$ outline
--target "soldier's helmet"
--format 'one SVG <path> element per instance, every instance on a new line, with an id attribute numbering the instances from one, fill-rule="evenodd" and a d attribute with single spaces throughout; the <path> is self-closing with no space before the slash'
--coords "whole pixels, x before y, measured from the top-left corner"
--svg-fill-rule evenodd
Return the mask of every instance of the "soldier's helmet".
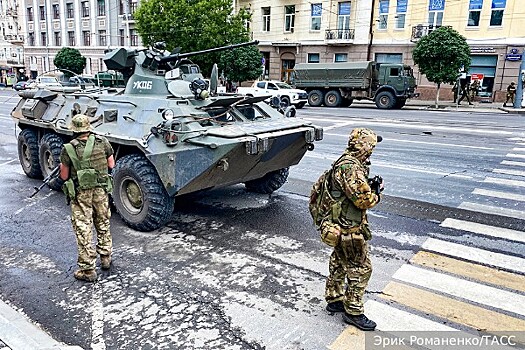
<path id="1" fill-rule="evenodd" d="M 86 115 L 80 114 L 73 116 L 69 129 L 76 133 L 88 132 L 92 130 L 92 128 L 89 119 Z"/>
<path id="2" fill-rule="evenodd" d="M 370 129 L 364 128 L 354 128 L 351 132 L 349 136 L 348 146 L 348 150 L 353 153 L 356 158 L 363 160 L 367 158 L 371 155 L 373 150 L 377 143 L 382 141 L 382 137 L 378 135 Z"/>

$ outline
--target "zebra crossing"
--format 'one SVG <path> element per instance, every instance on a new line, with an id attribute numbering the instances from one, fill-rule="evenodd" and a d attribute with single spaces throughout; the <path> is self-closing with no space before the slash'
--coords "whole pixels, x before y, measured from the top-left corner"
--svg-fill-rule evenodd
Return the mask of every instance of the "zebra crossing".
<path id="1" fill-rule="evenodd" d="M 503 253 L 491 251 L 485 248 L 463 243 L 457 243 L 450 239 L 430 237 L 423 243 L 420 250 L 405 264 L 394 273 L 392 279 L 377 297 L 365 303 L 365 311 L 368 317 L 376 321 L 379 334 L 386 332 L 457 332 L 464 333 L 476 338 L 485 333 L 507 336 L 513 342 L 501 347 L 485 347 L 485 349 L 525 347 L 525 232 L 452 218 L 446 218 L 440 223 L 441 227 L 456 230 L 472 237 L 489 239 L 497 241 L 511 241 L 515 250 Z M 525 148 L 519 146 L 525 145 L 525 139 L 517 138 L 518 146 L 513 149 L 493 172 L 493 176 L 486 177 L 479 187 L 471 192 L 483 202 L 465 201 L 458 208 L 484 213 L 525 220 L 525 179 L 524 162 L 516 160 L 525 158 Z M 365 333 L 348 326 L 328 348 L 333 350 L 344 349 L 365 349 Z M 513 209 L 499 207 L 490 203 L 496 199 L 514 203 Z M 498 190 L 483 188 L 485 184 L 498 185 Z M 381 343 L 383 349 L 411 348 L 407 347 L 386 347 Z M 497 175 L 509 176 L 503 179 Z M 433 347 L 441 349 L 446 347 Z"/>

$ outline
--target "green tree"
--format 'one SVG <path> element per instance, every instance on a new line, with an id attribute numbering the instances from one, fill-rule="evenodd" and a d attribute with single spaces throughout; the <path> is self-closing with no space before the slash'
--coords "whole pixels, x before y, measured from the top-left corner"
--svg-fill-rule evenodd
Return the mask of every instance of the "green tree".
<path id="1" fill-rule="evenodd" d="M 447 83 L 452 84 L 457 80 L 460 69 L 463 67 L 464 71 L 468 71 L 471 63 L 470 50 L 465 38 L 456 31 L 450 27 L 442 26 L 422 38 L 417 44 L 413 52 L 413 57 L 414 61 L 419 67 L 421 73 L 425 74 L 428 80 L 437 84 L 437 91 L 435 103 L 438 107 L 440 87 L 442 83 Z"/>
<path id="2" fill-rule="evenodd" d="M 220 69 L 229 80 L 242 82 L 248 80 L 256 80 L 262 73 L 262 55 L 256 46 L 247 46 L 223 52 L 221 56 L 219 65 Z"/>
<path id="3" fill-rule="evenodd" d="M 196 51 L 243 42 L 249 40 L 249 33 L 244 24 L 251 18 L 250 12 L 242 8 L 237 14 L 233 14 L 232 0 L 143 0 L 134 14 L 137 29 L 144 45 L 150 45 L 159 41 L 164 41 L 169 51 L 179 47 L 181 53 Z M 189 58 L 199 65 L 204 75 L 210 74 L 213 63 L 218 62 L 221 53 L 213 53 Z"/>
<path id="4" fill-rule="evenodd" d="M 69 77 L 72 76 L 72 72 L 75 74 L 80 75 L 83 71 L 86 65 L 86 58 L 81 55 L 80 51 L 74 48 L 65 47 L 59 50 L 53 62 L 55 66 L 63 72 L 65 76 Z"/>

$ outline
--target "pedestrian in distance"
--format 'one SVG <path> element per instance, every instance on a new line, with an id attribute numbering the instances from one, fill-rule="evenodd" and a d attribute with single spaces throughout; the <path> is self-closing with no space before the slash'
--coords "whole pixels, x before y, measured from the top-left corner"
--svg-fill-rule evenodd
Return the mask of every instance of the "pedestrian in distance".
<path id="1" fill-rule="evenodd" d="M 365 331 L 375 330 L 376 323 L 365 316 L 363 296 L 372 272 L 372 267 L 369 255 L 369 249 L 367 241 L 372 237 L 367 218 L 367 210 L 375 206 L 379 203 L 383 186 L 382 180 L 379 176 L 369 179 L 370 157 L 376 145 L 382 138 L 369 129 L 363 128 L 354 128 L 349 135 L 348 146 L 344 152 L 320 178 L 314 185 L 310 198 L 309 207 L 315 225 L 320 231 L 322 241 L 334 248 L 329 260 L 329 273 L 325 287 L 325 299 L 327 303 L 326 310 L 332 313 L 342 313 L 342 317 L 345 322 Z"/>
<path id="2" fill-rule="evenodd" d="M 470 99 L 469 94 L 469 85 L 466 79 L 462 79 L 460 82 L 461 96 L 458 101 L 458 104 L 461 104 L 462 100 L 466 98 L 469 104 L 469 105 L 473 105 L 473 104 Z"/>
<path id="3" fill-rule="evenodd" d="M 113 181 L 109 173 L 115 165 L 113 150 L 108 140 L 101 136 L 91 133 L 92 128 L 88 117 L 78 113 L 72 119 L 70 127 L 74 134 L 74 139 L 69 143 L 65 144 L 60 156 L 60 170 L 59 177 L 54 179 L 57 186 L 61 186 L 71 207 L 71 220 L 76 236 L 78 252 L 78 269 L 74 274 L 75 279 L 91 282 L 97 280 L 96 266 L 97 252 L 100 256 L 102 269 L 109 269 L 111 264 L 112 244 L 112 239 L 110 231 L 110 213 L 108 195 L 112 190 Z M 93 232 L 91 228 L 94 224 L 97 236 L 96 250 L 92 245 Z"/>
<path id="4" fill-rule="evenodd" d="M 516 93 L 516 84 L 513 80 L 507 87 L 506 100 L 503 106 L 506 107 L 508 102 L 510 101 L 513 107 Z"/>
<path id="5" fill-rule="evenodd" d="M 470 88 L 470 92 L 471 96 L 470 97 L 472 102 L 474 100 L 475 96 L 478 96 L 480 87 L 480 81 L 477 79 L 476 79 L 471 83 Z"/>
<path id="6" fill-rule="evenodd" d="M 457 82 L 454 82 L 454 84 L 452 88 L 453 98 L 453 102 L 456 103 L 458 96 L 458 87 Z"/>

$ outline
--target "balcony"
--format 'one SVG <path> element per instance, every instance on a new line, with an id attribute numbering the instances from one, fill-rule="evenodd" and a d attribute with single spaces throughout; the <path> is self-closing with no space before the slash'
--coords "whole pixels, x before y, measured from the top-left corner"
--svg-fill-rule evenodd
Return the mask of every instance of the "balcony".
<path id="1" fill-rule="evenodd" d="M 12 44 L 23 44 L 24 40 L 24 36 L 22 35 L 14 35 L 10 34 L 4 36 L 4 40 L 9 42 Z"/>
<path id="2" fill-rule="evenodd" d="M 442 26 L 438 25 L 427 25 L 419 24 L 417 25 L 412 27 L 412 32 L 411 39 L 412 43 L 417 41 L 423 37 L 429 34 L 434 30 Z"/>
<path id="3" fill-rule="evenodd" d="M 327 29 L 325 32 L 325 44 L 346 44 L 353 43 L 355 35 L 355 29 Z"/>

